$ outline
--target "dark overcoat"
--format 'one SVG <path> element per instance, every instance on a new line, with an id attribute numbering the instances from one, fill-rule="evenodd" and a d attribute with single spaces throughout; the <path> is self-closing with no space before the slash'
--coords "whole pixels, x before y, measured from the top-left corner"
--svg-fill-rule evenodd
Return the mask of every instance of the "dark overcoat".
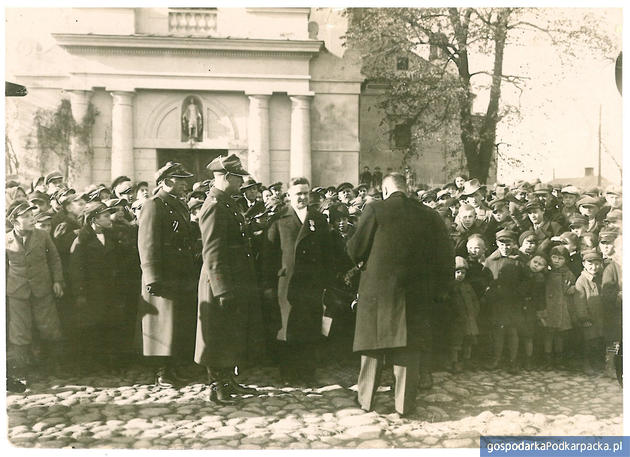
<path id="1" fill-rule="evenodd" d="M 439 294 L 446 293 L 453 275 L 453 249 L 444 224 L 437 212 L 408 197 L 402 192 L 395 192 L 383 201 L 374 201 L 365 206 L 356 231 L 348 242 L 347 252 L 356 264 L 364 263 L 364 270 L 361 274 L 353 350 L 360 351 L 404 347 L 419 348 L 428 331 L 426 325 L 434 309 L 436 299 Z"/>
<path id="2" fill-rule="evenodd" d="M 493 277 L 485 296 L 491 314 L 490 319 L 492 324 L 496 326 L 519 326 L 522 322 L 522 308 L 527 287 L 527 269 L 523 254 L 519 250 L 504 258 L 497 249 L 485 260 L 484 267 Z"/>
<path id="3" fill-rule="evenodd" d="M 198 285 L 198 316 L 195 353 L 195 362 L 210 367 L 232 367 L 248 361 L 253 363 L 261 353 L 264 341 L 260 298 L 252 253 L 247 239 L 244 220 L 234 200 L 221 190 L 212 187 L 199 213 L 199 227 L 201 231 L 203 264 Z M 225 306 L 221 306 L 219 297 L 229 293 L 235 298 Z"/>
<path id="4" fill-rule="evenodd" d="M 156 195 L 146 200 L 139 217 L 138 246 L 142 272 L 142 292 L 139 307 L 139 317 L 141 321 L 143 355 L 148 356 L 177 356 L 183 358 L 192 358 L 194 350 L 196 315 L 196 287 L 198 279 L 195 274 L 193 251 L 194 238 L 191 229 L 190 215 L 186 206 L 182 201 L 161 189 Z M 165 290 L 160 296 L 148 294 L 146 286 L 153 283 L 160 283 Z"/>
<path id="5" fill-rule="evenodd" d="M 86 225 L 80 231 L 71 248 L 69 275 L 75 299 L 81 296 L 86 298 L 85 307 L 81 308 L 73 306 L 73 316 L 76 327 L 82 329 L 99 326 L 104 327 L 114 327 L 122 324 L 124 316 L 124 304 L 121 299 L 120 286 L 116 279 L 116 266 L 120 263 L 121 253 L 116 242 L 113 238 L 111 232 L 104 232 L 105 244 L 101 243 L 90 225 Z"/>
<path id="6" fill-rule="evenodd" d="M 269 288 L 276 289 L 282 322 L 282 326 L 277 334 L 277 340 L 300 343 L 315 342 L 320 339 L 323 313 L 322 296 L 324 288 L 330 283 L 331 271 L 329 267 L 332 247 L 329 227 L 324 215 L 308 207 L 303 224 L 292 207 L 287 205 L 271 223 L 267 232 L 263 249 L 263 265 L 265 281 Z"/>

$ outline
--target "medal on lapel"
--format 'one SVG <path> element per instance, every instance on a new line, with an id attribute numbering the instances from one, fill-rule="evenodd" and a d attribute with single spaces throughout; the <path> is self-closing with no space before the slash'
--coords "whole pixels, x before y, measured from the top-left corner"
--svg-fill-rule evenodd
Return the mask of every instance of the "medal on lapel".
<path id="1" fill-rule="evenodd" d="M 315 224 L 313 220 L 311 219 L 309 219 L 309 228 L 311 232 L 314 232 L 315 230 Z"/>

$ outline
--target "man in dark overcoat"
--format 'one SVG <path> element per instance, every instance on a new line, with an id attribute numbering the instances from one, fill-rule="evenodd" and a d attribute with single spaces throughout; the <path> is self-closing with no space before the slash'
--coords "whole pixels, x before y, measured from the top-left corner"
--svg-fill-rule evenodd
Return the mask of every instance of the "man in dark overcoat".
<path id="1" fill-rule="evenodd" d="M 142 272 L 142 294 L 139 306 L 139 316 L 141 320 L 143 356 L 156 357 L 156 384 L 167 388 L 185 380 L 177 374 L 176 366 L 193 360 L 196 317 L 196 287 L 198 279 L 195 274 L 193 247 L 194 241 L 188 208 L 181 198 L 186 195 L 187 185 L 186 179 L 192 176 L 181 164 L 169 162 L 156 172 L 156 184 L 161 188 L 156 194 L 144 202 L 139 220 L 138 247 Z"/>
<path id="2" fill-rule="evenodd" d="M 282 376 L 286 382 L 297 382 L 311 384 L 314 380 L 317 343 L 321 340 L 323 310 L 322 303 L 323 290 L 329 284 L 330 268 L 331 235 L 325 216 L 312 208 L 308 207 L 310 186 L 309 181 L 305 178 L 294 178 L 290 180 L 288 192 L 290 204 L 285 207 L 270 224 L 263 248 L 263 266 L 265 286 L 265 297 L 277 297 L 280 308 L 282 326 L 277 333 L 277 340 L 283 342 L 279 361 Z"/>
<path id="3" fill-rule="evenodd" d="M 199 226 L 201 231 L 203 264 L 198 289 L 198 317 L 195 353 L 195 362 L 206 367 L 211 385 L 210 401 L 220 404 L 233 403 L 232 394 L 254 393 L 256 389 L 249 389 L 237 383 L 233 377 L 235 367 L 258 358 L 263 345 L 263 337 L 260 301 L 252 254 L 246 234 L 244 220 L 232 195 L 238 192 L 244 176 L 248 174 L 242 167 L 240 160 L 235 154 L 227 157 L 221 156 L 211 162 L 207 167 L 214 175 L 215 180 L 199 213 Z"/>
<path id="4" fill-rule="evenodd" d="M 353 351 L 361 353 L 361 367 L 358 379 L 358 401 L 363 410 L 372 410 L 374 399 L 385 357 L 392 363 L 396 380 L 395 391 L 395 409 L 400 414 L 408 414 L 414 410 L 419 368 L 420 349 L 431 332 L 431 316 L 437 298 L 447 292 L 448 284 L 453 274 L 453 252 L 444 223 L 437 212 L 408 197 L 405 193 L 406 185 L 405 177 L 399 173 L 391 173 L 383 179 L 383 201 L 375 201 L 365 206 L 355 233 L 346 245 L 348 253 L 355 264 L 363 264 L 359 289 Z"/>

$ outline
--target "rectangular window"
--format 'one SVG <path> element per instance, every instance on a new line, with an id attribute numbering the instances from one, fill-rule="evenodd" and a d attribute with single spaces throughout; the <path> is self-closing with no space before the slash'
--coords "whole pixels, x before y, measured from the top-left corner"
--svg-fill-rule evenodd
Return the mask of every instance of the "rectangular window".
<path id="1" fill-rule="evenodd" d="M 396 69 L 399 70 L 408 70 L 409 64 L 408 57 L 397 57 L 396 65 Z"/>
<path id="2" fill-rule="evenodd" d="M 406 124 L 399 124 L 394 129 L 393 136 L 394 144 L 395 148 L 406 148 L 410 147 L 411 143 L 411 127 Z"/>

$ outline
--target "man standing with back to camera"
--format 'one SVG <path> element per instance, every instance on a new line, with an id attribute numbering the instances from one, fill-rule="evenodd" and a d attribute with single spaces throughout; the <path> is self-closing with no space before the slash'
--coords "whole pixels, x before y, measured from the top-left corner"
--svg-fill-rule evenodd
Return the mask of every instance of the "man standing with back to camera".
<path id="1" fill-rule="evenodd" d="M 406 179 L 401 173 L 389 173 L 382 181 L 384 201 L 376 201 L 366 205 L 354 236 L 348 241 L 347 252 L 357 265 L 363 263 L 359 289 L 353 351 L 361 353 L 361 365 L 358 381 L 358 402 L 363 410 L 371 411 L 374 406 L 374 398 L 385 358 L 393 365 L 395 378 L 395 410 L 403 416 L 412 413 L 415 407 L 421 348 L 431 332 L 431 319 L 436 300 L 445 293 L 453 274 L 453 252 L 444 223 L 436 212 L 405 195 Z"/>

